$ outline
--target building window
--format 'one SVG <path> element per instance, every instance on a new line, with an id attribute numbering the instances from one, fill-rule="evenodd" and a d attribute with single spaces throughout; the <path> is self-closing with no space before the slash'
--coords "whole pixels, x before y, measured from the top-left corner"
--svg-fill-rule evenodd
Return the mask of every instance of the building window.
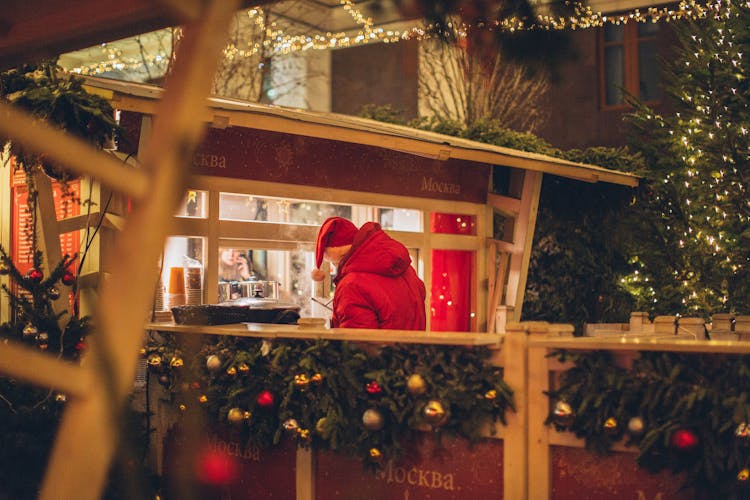
<path id="1" fill-rule="evenodd" d="M 623 106 L 627 93 L 647 103 L 655 103 L 661 100 L 659 67 L 657 59 L 657 37 L 660 25 L 653 23 L 640 23 L 632 22 L 625 24 L 608 24 L 602 30 L 600 76 L 602 91 L 602 104 L 604 108 Z"/>

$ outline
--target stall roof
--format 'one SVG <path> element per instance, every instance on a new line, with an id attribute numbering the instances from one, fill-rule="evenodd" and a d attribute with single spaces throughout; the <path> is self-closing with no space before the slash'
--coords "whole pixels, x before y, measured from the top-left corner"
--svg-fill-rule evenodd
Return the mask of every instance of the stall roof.
<path id="1" fill-rule="evenodd" d="M 363 118 L 339 114 L 318 112 L 254 103 L 231 99 L 212 97 L 210 101 L 210 114 L 205 120 L 217 127 L 239 126 L 312 137 L 328 139 L 390 149 L 420 156 L 444 160 L 451 158 L 536 171 L 589 182 L 605 182 L 635 187 L 638 183 L 638 176 L 592 165 L 577 163 L 545 155 L 522 151 Z M 92 77 L 86 77 L 89 88 L 112 100 L 113 104 L 120 109 L 154 114 L 156 105 L 163 92 L 162 88 L 150 85 Z"/>

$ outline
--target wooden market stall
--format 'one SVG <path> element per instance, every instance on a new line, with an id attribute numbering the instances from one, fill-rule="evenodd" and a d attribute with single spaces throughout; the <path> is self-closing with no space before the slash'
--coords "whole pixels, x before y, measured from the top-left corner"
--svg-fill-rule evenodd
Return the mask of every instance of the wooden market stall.
<path id="1" fill-rule="evenodd" d="M 170 223 L 163 267 L 181 266 L 184 252 L 201 264 L 205 274 L 200 292 L 203 304 L 220 301 L 218 261 L 223 247 L 239 247 L 266 256 L 259 266 L 267 277 L 291 285 L 304 316 L 326 316 L 326 310 L 318 305 L 330 297 L 330 282 L 316 288 L 308 281 L 317 229 L 327 215 L 342 214 L 359 224 L 374 219 L 410 249 L 414 264 L 427 287 L 428 332 L 313 329 L 294 325 L 243 325 L 198 326 L 159 321 L 148 324 L 148 329 L 181 334 L 225 335 L 269 339 L 315 339 L 443 345 L 501 347 L 506 323 L 516 321 L 520 316 L 542 178 L 545 173 L 593 182 L 610 182 L 633 187 L 638 181 L 634 176 L 597 167 L 353 117 L 260 105 L 211 97 L 204 121 L 209 124 L 208 135 L 185 166 L 192 174 L 184 200 Z M 453 456 L 453 461 L 436 463 L 427 451 L 379 477 L 364 475 L 358 463 L 300 449 L 289 449 L 253 456 L 272 470 L 294 470 L 295 496 L 300 499 L 318 498 L 346 488 L 333 470 L 355 477 L 348 484 L 379 494 L 404 495 L 427 487 L 433 495 L 455 495 L 455 486 L 470 494 L 523 498 L 527 487 L 525 395 L 518 391 L 518 412 L 508 415 L 508 426 L 483 445 L 470 450 L 459 440 L 440 456 Z M 119 111 L 121 123 L 128 131 L 128 138 L 120 141 L 121 154 L 137 156 L 137 147 L 146 147 L 153 112 L 161 97 L 161 88 L 88 77 L 87 88 L 108 98 Z M 505 379 L 511 386 L 526 387 L 523 343 L 507 340 L 493 361 L 504 367 Z M 471 480 L 469 464 L 486 463 L 488 468 Z M 409 470 L 419 471 L 412 479 L 430 474 L 432 479 L 410 481 Z M 169 291 L 169 273 L 164 271 L 162 285 Z M 170 240 L 180 249 L 170 257 Z M 303 263 L 294 275 L 291 262 Z M 231 442 L 222 445 L 239 449 L 241 445 Z"/>
<path id="2" fill-rule="evenodd" d="M 411 250 L 413 261 L 428 290 L 428 331 L 501 332 L 505 321 L 519 320 L 542 178 L 545 173 L 593 182 L 606 182 L 635 186 L 638 179 L 630 174 L 355 117 L 268 106 L 228 99 L 212 98 L 203 120 L 210 125 L 206 137 L 187 166 L 193 174 L 183 206 L 171 221 L 170 234 L 198 241 L 185 243 L 205 268 L 203 303 L 218 302 L 218 260 L 221 247 L 238 246 L 266 254 L 259 266 L 299 298 L 305 316 L 324 314 L 323 308 L 308 305 L 311 295 L 327 299 L 329 290 L 311 290 L 312 251 L 318 227 L 328 215 L 345 215 L 358 225 L 374 219 Z M 162 90 L 157 87 L 88 77 L 88 88 L 109 98 L 121 114 L 121 122 L 129 131 L 129 141 L 122 139 L 120 149 L 132 154 L 143 143 Z M 303 266 L 292 275 L 291 258 L 302 258 Z M 164 267 L 180 264 L 174 257 Z M 502 319 L 496 328 L 498 310 Z"/>

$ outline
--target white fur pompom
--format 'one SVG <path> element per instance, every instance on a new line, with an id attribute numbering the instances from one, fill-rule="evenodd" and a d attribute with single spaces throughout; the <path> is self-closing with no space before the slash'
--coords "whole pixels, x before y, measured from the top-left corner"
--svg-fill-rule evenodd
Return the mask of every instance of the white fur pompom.
<path id="1" fill-rule="evenodd" d="M 319 282 L 323 281 L 325 279 L 325 275 L 326 273 L 320 269 L 316 268 L 311 272 L 311 276 L 314 281 Z"/>

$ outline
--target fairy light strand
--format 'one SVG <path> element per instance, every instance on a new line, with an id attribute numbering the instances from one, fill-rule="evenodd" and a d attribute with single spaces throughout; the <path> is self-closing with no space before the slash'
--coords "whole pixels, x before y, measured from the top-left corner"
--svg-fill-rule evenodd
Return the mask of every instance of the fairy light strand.
<path id="1" fill-rule="evenodd" d="M 310 50 L 323 50 L 356 46 L 375 42 L 388 43 L 410 40 L 420 40 L 432 38 L 439 34 L 440 28 L 434 25 L 416 26 L 403 30 L 394 30 L 375 27 L 371 18 L 362 14 L 351 0 L 341 0 L 342 7 L 360 28 L 355 34 L 350 32 L 298 34 L 288 34 L 275 23 L 265 24 L 265 12 L 260 8 L 249 9 L 246 14 L 265 35 L 263 43 L 254 42 L 244 48 L 228 45 L 223 52 L 226 59 L 249 58 L 264 50 L 268 56 L 283 55 Z M 631 22 L 647 23 L 672 22 L 684 19 L 700 19 L 709 16 L 721 17 L 730 15 L 726 0 L 710 3 L 700 3 L 693 0 L 682 0 L 677 7 L 651 7 L 644 10 L 636 9 L 626 14 L 610 15 L 595 11 L 579 2 L 567 2 L 573 9 L 574 15 L 563 17 L 539 15 L 533 20 L 513 17 L 475 26 L 463 23 L 448 24 L 448 28 L 461 38 L 476 30 L 511 32 L 526 30 L 578 30 L 602 27 L 608 24 L 619 25 Z M 115 44 L 102 44 L 103 59 L 97 63 L 73 67 L 71 71 L 82 74 L 98 74 L 109 71 L 122 71 L 133 70 L 143 66 L 144 60 L 140 57 L 125 57 Z M 170 54 L 162 52 L 145 60 L 153 68 L 166 70 Z"/>

